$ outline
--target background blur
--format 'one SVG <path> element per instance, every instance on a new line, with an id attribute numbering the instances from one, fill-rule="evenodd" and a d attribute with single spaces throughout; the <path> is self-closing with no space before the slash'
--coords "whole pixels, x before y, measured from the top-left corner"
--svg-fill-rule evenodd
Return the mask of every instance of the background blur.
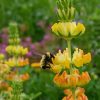
<path id="1" fill-rule="evenodd" d="M 48 51 L 50 51 L 54 53 L 58 51 L 57 50 L 66 48 L 67 44 L 65 40 L 59 39 L 55 36 L 51 34 L 51 25 L 58 20 L 56 12 L 56 0 L 0 0 L 0 48 L 0 52 L 5 53 L 5 47 L 7 46 L 8 42 L 8 32 L 7 27 L 10 21 L 16 21 L 19 25 L 20 32 L 20 36 L 22 40 L 22 45 L 29 48 L 30 51 L 27 56 L 30 58 L 31 62 L 39 61 L 41 57 L 40 55 Z M 77 11 L 76 12 L 76 20 L 74 21 L 79 21 L 85 24 L 86 28 L 86 31 L 84 35 L 79 38 L 73 40 L 73 48 L 78 47 L 86 51 L 87 52 L 91 51 L 92 55 L 92 63 L 87 66 L 89 67 L 85 67 L 90 73 L 92 80 L 86 87 L 86 93 L 89 98 L 89 100 L 100 100 L 100 0 L 74 0 L 74 3 Z M 38 69 L 31 68 L 31 78 L 25 85 L 25 92 L 30 95 L 34 95 L 34 99 L 37 100 L 60 100 L 63 96 L 64 95 L 62 91 L 57 87 L 53 84 L 52 80 L 54 75 L 52 73 Z"/>

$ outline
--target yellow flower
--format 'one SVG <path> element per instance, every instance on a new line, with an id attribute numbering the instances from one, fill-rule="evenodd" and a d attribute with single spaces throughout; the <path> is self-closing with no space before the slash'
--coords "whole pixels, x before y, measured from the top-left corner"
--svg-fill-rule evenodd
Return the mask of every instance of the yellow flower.
<path id="1" fill-rule="evenodd" d="M 83 56 L 83 60 L 84 64 L 91 62 L 91 55 L 92 54 L 88 53 L 84 55 Z"/>
<path id="2" fill-rule="evenodd" d="M 29 61 L 26 57 L 26 59 L 18 57 L 20 58 L 17 58 L 13 57 L 13 58 L 8 59 L 8 61 L 5 61 L 6 64 L 11 67 L 16 67 L 14 66 L 22 67 L 29 64 Z"/>
<path id="3" fill-rule="evenodd" d="M 4 54 L 0 53 L 0 60 L 3 60 L 5 58 Z"/>
<path id="4" fill-rule="evenodd" d="M 6 47 L 6 51 L 10 54 L 19 55 L 24 55 L 28 53 L 28 49 L 26 48 L 22 48 L 24 47 L 19 45 L 17 46 L 9 45 L 11 46 Z"/>
<path id="5" fill-rule="evenodd" d="M 0 73 L 1 75 L 6 73 L 9 72 L 9 66 L 6 64 L 4 64 L 0 63 Z"/>
<path id="6" fill-rule="evenodd" d="M 80 67 L 84 65 L 82 64 L 86 64 L 90 62 L 91 60 L 91 54 L 90 53 L 84 54 L 83 50 L 76 48 L 75 52 L 74 52 L 72 60 L 73 64 L 77 67 Z"/>
<path id="7" fill-rule="evenodd" d="M 28 52 L 28 48 L 23 48 L 22 53 L 22 55 L 26 55 Z"/>
<path id="8" fill-rule="evenodd" d="M 62 66 L 60 65 L 51 65 L 51 71 L 53 71 L 55 73 L 60 73 L 62 69 Z"/>
<path id="9" fill-rule="evenodd" d="M 64 50 L 62 54 L 61 50 L 59 50 L 59 51 L 54 57 L 52 60 L 54 66 L 62 66 L 63 70 L 65 68 L 70 68 L 70 59 L 68 53 L 68 49 Z"/>
<path id="10" fill-rule="evenodd" d="M 70 22 L 60 22 L 56 23 L 51 27 L 53 32 L 58 36 L 60 36 L 67 39 L 68 38 L 70 38 L 75 37 L 84 33 L 85 32 L 85 28 L 83 24 L 82 23 Z"/>
<path id="11" fill-rule="evenodd" d="M 7 62 L 6 60 L 5 62 L 8 66 L 13 67 L 17 66 L 17 60 L 14 58 L 9 58 Z"/>

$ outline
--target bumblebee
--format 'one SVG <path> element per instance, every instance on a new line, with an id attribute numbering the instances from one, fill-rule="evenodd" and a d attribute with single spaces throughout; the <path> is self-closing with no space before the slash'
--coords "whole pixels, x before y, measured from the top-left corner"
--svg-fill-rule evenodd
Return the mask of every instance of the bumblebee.
<path id="1" fill-rule="evenodd" d="M 50 64 L 54 63 L 52 62 L 52 58 L 54 58 L 54 55 L 49 52 L 47 52 L 47 53 L 43 55 L 41 60 L 40 63 L 40 67 L 43 69 L 50 69 L 51 68 Z"/>

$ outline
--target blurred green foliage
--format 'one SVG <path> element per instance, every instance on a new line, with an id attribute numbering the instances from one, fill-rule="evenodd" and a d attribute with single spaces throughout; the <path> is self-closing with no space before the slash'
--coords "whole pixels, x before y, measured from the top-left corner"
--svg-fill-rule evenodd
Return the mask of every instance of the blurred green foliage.
<path id="1" fill-rule="evenodd" d="M 48 22 L 47 20 L 51 20 L 50 17 L 51 16 L 53 15 L 54 7 L 54 0 L 8 0 L 10 1 L 6 0 L 0 0 L 0 10 L 1 16 L 0 14 L 0 19 L 1 25 L 0 23 L 0 28 L 2 28 L 9 25 L 7 24 L 11 21 L 15 21 L 19 23 L 21 23 L 27 25 L 28 30 L 27 34 L 30 34 L 34 39 L 34 41 L 39 40 L 39 38 L 41 38 L 42 35 L 43 36 L 43 31 L 42 29 L 38 28 L 37 23 L 39 20 L 44 20 Z M 42 32 L 42 34 L 40 34 L 40 36 L 38 36 L 38 37 L 34 34 L 39 33 Z"/>
<path id="2" fill-rule="evenodd" d="M 85 24 L 86 28 L 86 33 L 82 36 L 80 38 L 76 39 L 73 40 L 73 47 L 78 47 L 85 50 L 86 51 L 91 51 L 92 53 L 92 63 L 88 69 L 90 72 L 90 74 L 93 73 L 99 78 L 95 79 L 91 74 L 92 80 L 89 85 L 86 86 L 87 91 L 86 92 L 86 93 L 89 98 L 89 100 L 100 100 L 100 76 L 100 32 L 100 0 L 73 0 L 77 11 L 76 14 L 76 21 L 80 21 Z M 56 10 L 56 0 L 0 0 L 0 28 L 2 28 L 8 25 L 9 22 L 13 20 L 19 23 L 21 23 L 27 25 L 28 30 L 27 31 L 23 36 L 27 36 L 27 35 L 31 36 L 34 42 L 42 39 L 43 35 L 45 34 L 43 28 L 40 27 L 36 24 L 41 20 L 46 23 L 47 26 L 57 21 Z M 30 80 L 24 86 L 28 88 L 25 88 L 26 93 L 30 96 L 31 94 L 36 95 L 34 94 L 40 93 L 39 97 L 35 99 L 38 100 L 60 100 L 63 96 L 64 95 L 61 91 L 60 89 L 55 86 L 54 85 L 52 81 L 53 77 L 53 74 L 49 73 L 51 72 L 39 71 L 40 72 L 32 70 L 31 75 L 32 76 Z M 65 42 L 65 41 L 61 43 L 67 44 Z"/>

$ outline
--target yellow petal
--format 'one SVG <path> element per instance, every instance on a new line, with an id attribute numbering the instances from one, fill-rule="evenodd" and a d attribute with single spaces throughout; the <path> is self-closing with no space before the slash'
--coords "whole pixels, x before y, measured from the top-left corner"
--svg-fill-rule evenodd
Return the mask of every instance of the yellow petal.
<path id="1" fill-rule="evenodd" d="M 81 33 L 82 35 L 85 31 L 85 28 L 83 24 L 79 23 L 78 23 L 76 28 L 73 33 L 73 36 L 79 35 Z"/>
<path id="2" fill-rule="evenodd" d="M 92 54 L 88 53 L 84 55 L 83 56 L 83 60 L 84 64 L 91 62 L 91 55 Z"/>

